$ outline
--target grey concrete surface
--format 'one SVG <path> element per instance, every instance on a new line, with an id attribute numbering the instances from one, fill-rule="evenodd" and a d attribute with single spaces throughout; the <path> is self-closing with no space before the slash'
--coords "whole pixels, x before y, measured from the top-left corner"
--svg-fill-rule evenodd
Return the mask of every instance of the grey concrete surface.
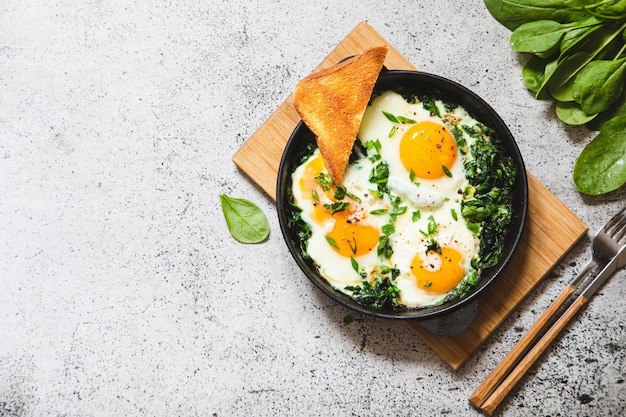
<path id="1" fill-rule="evenodd" d="M 595 231 L 626 199 L 625 189 L 595 199 L 577 193 L 570 178 L 574 161 L 592 134 L 583 128 L 565 126 L 555 118 L 553 103 L 537 101 L 523 88 L 519 71 L 525 58 L 509 50 L 507 30 L 492 19 L 481 1 L 445 2 L 394 0 L 298 1 L 100 0 L 3 0 L 0 4 L 0 416 L 476 416 L 467 398 L 589 258 L 589 237 L 583 239 L 461 370 L 453 371 L 401 323 L 358 316 L 331 302 L 309 283 L 285 250 L 273 204 L 230 160 L 233 154 L 287 96 L 299 79 L 308 74 L 357 23 L 365 20 L 420 69 L 450 78 L 476 91 L 502 115 L 519 143 L 529 171 Z M 499 408 L 502 416 L 619 416 L 626 412 L 626 270 L 614 276 Z M 229 235 L 219 207 L 219 193 L 250 199 L 267 213 L 272 231 L 267 243 L 242 246 Z"/>

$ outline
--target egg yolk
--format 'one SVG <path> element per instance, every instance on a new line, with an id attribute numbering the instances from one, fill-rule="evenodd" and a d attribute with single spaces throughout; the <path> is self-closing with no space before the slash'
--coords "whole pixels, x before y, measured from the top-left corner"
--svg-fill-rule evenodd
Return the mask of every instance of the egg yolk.
<path id="1" fill-rule="evenodd" d="M 407 130 L 401 139 L 399 149 L 401 161 L 407 170 L 413 172 L 417 177 L 425 179 L 436 179 L 446 175 L 443 167 L 450 169 L 457 157 L 457 149 L 456 142 L 454 138 L 447 128 L 437 123 L 427 121 L 417 123 Z"/>
<path id="2" fill-rule="evenodd" d="M 319 183 L 314 180 L 324 171 L 325 167 L 323 159 L 320 154 L 306 162 L 305 171 L 300 179 L 300 187 L 303 198 L 313 201 L 315 195 L 322 199 L 325 193 Z M 323 224 L 327 221 L 331 220 L 332 216 L 323 206 L 323 204 L 316 203 L 312 212 L 311 215 L 312 220 L 319 224 Z"/>
<path id="3" fill-rule="evenodd" d="M 356 219 L 347 211 L 333 214 L 335 222 L 332 230 L 326 236 L 334 250 L 344 257 L 358 257 L 367 254 L 377 247 L 379 238 L 379 232 L 376 227 L 365 223 L 361 220 Z"/>
<path id="4" fill-rule="evenodd" d="M 323 158 L 319 155 L 307 162 L 304 172 L 300 180 L 300 186 L 303 198 L 313 201 L 315 194 L 320 201 L 315 203 L 311 218 L 314 222 L 321 225 L 334 220 L 333 228 L 326 236 L 334 250 L 344 257 L 357 257 L 367 254 L 378 246 L 379 232 L 377 228 L 364 222 L 360 217 L 355 215 L 355 210 L 352 208 L 334 213 L 330 212 L 323 204 L 334 201 L 333 196 L 335 190 L 324 191 L 319 183 L 315 180 L 325 169 Z"/>
<path id="5" fill-rule="evenodd" d="M 422 289 L 429 292 L 440 294 L 444 294 L 452 290 L 463 279 L 465 271 L 461 264 L 462 258 L 460 253 L 454 249 L 449 247 L 441 247 L 441 254 L 434 251 L 430 251 L 427 256 L 428 260 L 424 263 L 419 254 L 414 257 L 411 264 L 412 273 L 416 279 L 418 288 Z"/>
<path id="6" fill-rule="evenodd" d="M 319 155 L 313 158 L 312 158 L 306 163 L 305 170 L 300 180 L 300 188 L 305 199 L 313 199 L 313 190 L 319 191 L 321 188 L 315 180 L 316 177 L 323 172 L 324 166 L 324 162 L 322 157 Z"/>

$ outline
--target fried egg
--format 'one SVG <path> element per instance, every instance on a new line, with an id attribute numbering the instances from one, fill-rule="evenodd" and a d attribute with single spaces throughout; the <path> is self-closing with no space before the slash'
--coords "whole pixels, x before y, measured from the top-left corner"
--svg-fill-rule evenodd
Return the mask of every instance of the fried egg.
<path id="1" fill-rule="evenodd" d="M 320 153 L 317 149 L 306 163 L 297 168 L 293 175 L 293 197 L 302 211 L 302 218 L 311 226 L 312 232 L 307 245 L 308 254 L 318 265 L 320 273 L 335 286 L 358 285 L 363 277 L 353 266 L 356 262 L 365 269 L 374 269 L 378 262 L 377 249 L 384 218 L 369 213 L 376 210 L 385 210 L 387 206 L 384 202 L 375 198 L 368 191 L 368 179 L 371 164 L 366 158 L 351 167 L 344 175 L 343 186 L 346 190 L 350 190 L 350 195 L 345 198 L 345 205 L 340 205 L 335 196 L 338 188 L 331 182 Z"/>
<path id="2" fill-rule="evenodd" d="M 292 173 L 292 191 L 295 204 L 302 209 L 301 217 L 311 227 L 311 235 L 307 243 L 307 252 L 322 274 L 334 288 L 350 295 L 355 287 L 366 281 L 372 282 L 381 270 L 392 268 L 397 271 L 393 284 L 399 289 L 398 301 L 408 307 L 424 307 L 440 303 L 472 272 L 472 260 L 477 254 L 479 245 L 478 232 L 470 228 L 461 213 L 461 204 L 472 189 L 465 175 L 464 162 L 471 157 L 468 151 L 473 139 L 457 127 L 461 124 L 470 126 L 478 123 L 460 106 L 450 110 L 441 101 L 432 101 L 430 108 L 419 101 L 409 102 L 399 94 L 389 91 L 373 98 L 363 117 L 355 148 L 356 156 L 348 167 L 341 185 L 332 184 L 318 149 Z"/>

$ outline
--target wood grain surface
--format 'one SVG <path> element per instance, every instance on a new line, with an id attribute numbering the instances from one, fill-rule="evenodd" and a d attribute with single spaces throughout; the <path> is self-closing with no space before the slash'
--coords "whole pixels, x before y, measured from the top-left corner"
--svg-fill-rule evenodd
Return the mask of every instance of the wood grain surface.
<path id="1" fill-rule="evenodd" d="M 520 246 L 501 277 L 488 287 L 481 297 L 477 317 L 470 327 L 458 336 L 446 337 L 433 335 L 421 327 L 418 322 L 407 322 L 408 327 L 437 353 L 451 368 L 458 369 L 472 356 L 485 341 L 506 319 L 524 299 L 587 231 L 587 226 L 528 172 L 529 188 L 529 208 L 527 225 Z M 300 120 L 290 95 L 237 151 L 232 158 L 237 167 L 272 198 L 276 198 L 276 182 L 278 169 L 283 150 L 293 130 Z M 390 48 L 384 65 L 389 69 L 417 69 L 368 24 L 363 22 L 356 26 L 314 71 L 333 65 L 343 58 L 356 54 L 370 47 L 385 44 Z"/>

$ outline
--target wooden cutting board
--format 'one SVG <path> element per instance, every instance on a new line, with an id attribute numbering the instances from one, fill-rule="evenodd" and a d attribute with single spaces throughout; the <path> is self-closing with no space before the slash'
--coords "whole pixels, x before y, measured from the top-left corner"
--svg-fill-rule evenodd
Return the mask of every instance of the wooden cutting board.
<path id="1" fill-rule="evenodd" d="M 528 172 L 529 188 L 529 208 L 527 224 L 520 246 L 501 277 L 489 286 L 480 298 L 477 316 L 472 325 L 461 334 L 450 337 L 433 335 L 421 327 L 417 321 L 410 321 L 406 324 L 454 369 L 460 368 L 519 305 L 524 299 L 587 231 L 587 226 Z M 272 198 L 276 198 L 276 182 L 278 169 L 283 150 L 293 130 L 300 120 L 290 95 L 280 106 L 239 149 L 232 158 L 236 165 Z M 314 71 L 333 65 L 345 57 L 357 54 L 370 47 L 386 44 L 390 48 L 384 65 L 389 69 L 416 69 L 413 65 L 407 60 L 367 23 L 361 22 L 347 36 L 323 61 Z"/>

